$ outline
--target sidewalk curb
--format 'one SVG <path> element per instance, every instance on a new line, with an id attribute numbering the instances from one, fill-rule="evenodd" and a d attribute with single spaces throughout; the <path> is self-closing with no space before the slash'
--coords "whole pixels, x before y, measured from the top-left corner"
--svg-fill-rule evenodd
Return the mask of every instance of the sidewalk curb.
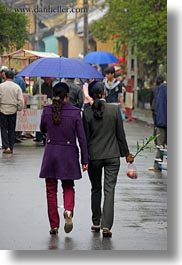
<path id="1" fill-rule="evenodd" d="M 138 109 L 140 108 L 133 110 L 133 115 L 131 116 L 135 119 L 137 120 L 135 121 L 141 122 L 147 124 L 147 125 L 152 127 L 154 126 L 153 121 L 152 114 L 150 110 L 142 109 Z"/>

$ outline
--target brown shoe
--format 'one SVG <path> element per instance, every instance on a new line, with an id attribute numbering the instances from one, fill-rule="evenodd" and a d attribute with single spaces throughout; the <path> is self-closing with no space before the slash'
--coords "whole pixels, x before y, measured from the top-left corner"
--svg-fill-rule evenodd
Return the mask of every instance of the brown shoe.
<path id="1" fill-rule="evenodd" d="M 103 237 L 107 238 L 111 238 L 112 236 L 112 232 L 107 228 L 103 228 Z"/>
<path id="2" fill-rule="evenodd" d="M 72 215 L 71 211 L 66 210 L 64 213 L 65 222 L 64 229 L 66 233 L 67 233 L 71 232 L 73 228 Z"/>
<path id="3" fill-rule="evenodd" d="M 9 148 L 7 148 L 2 152 L 5 154 L 11 154 L 12 152 L 13 151 Z"/>

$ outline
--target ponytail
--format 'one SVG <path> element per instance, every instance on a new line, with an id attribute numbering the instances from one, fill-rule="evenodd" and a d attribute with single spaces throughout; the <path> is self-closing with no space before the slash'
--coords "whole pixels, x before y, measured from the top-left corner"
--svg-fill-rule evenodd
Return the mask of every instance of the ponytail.
<path id="1" fill-rule="evenodd" d="M 103 82 L 96 81 L 92 81 L 89 85 L 88 87 L 89 93 L 89 95 L 93 98 L 94 102 L 92 105 L 92 109 L 94 117 L 97 119 L 101 119 L 103 118 L 104 108 L 104 101 L 99 99 L 103 98 L 102 97 L 104 93 L 104 86 Z"/>
<path id="2" fill-rule="evenodd" d="M 63 101 L 59 98 L 57 99 L 53 98 L 52 109 L 52 120 L 55 125 L 59 125 L 61 121 L 61 117 L 60 113 L 62 108 Z"/>
<path id="3" fill-rule="evenodd" d="M 61 112 L 65 97 L 67 97 L 69 92 L 69 88 L 67 84 L 63 82 L 58 82 L 53 88 L 53 93 L 52 110 L 52 120 L 55 125 L 59 125 L 61 122 Z"/>
<path id="4" fill-rule="evenodd" d="M 92 104 L 92 109 L 94 117 L 97 119 L 101 119 L 103 118 L 104 108 L 104 101 L 97 98 L 94 100 L 93 106 Z"/>

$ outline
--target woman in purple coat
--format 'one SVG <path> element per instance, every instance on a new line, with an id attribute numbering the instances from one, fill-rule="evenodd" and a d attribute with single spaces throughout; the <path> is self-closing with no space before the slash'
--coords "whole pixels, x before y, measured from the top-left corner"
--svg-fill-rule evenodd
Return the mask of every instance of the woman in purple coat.
<path id="1" fill-rule="evenodd" d="M 46 184 L 47 201 L 48 209 L 48 215 L 51 229 L 49 234 L 57 234 L 58 232 L 60 220 L 59 217 L 57 201 L 57 189 L 58 179 L 61 179 L 63 191 L 64 211 L 65 224 L 64 229 L 67 234 L 72 230 L 73 226 L 72 220 L 75 201 L 74 184 L 74 180 L 82 178 L 79 160 L 79 149 L 76 143 L 78 138 L 81 155 L 82 170 L 84 171 L 88 169 L 88 154 L 86 138 L 80 113 L 80 109 L 77 108 L 68 103 L 69 97 L 69 89 L 67 84 L 60 82 L 53 87 L 53 95 L 52 104 L 44 107 L 41 119 L 40 128 L 41 132 L 47 135 L 46 140 L 46 144 L 41 167 L 39 178 L 45 178 Z"/>

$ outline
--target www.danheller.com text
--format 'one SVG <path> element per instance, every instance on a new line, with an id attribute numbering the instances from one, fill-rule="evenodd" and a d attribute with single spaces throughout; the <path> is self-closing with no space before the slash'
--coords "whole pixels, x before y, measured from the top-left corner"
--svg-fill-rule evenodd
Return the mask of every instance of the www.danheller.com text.
<path id="1" fill-rule="evenodd" d="M 28 13 L 86 13 L 88 12 L 88 8 L 84 7 L 66 7 L 59 5 L 57 7 L 53 7 L 49 5 L 45 7 L 41 7 L 37 5 L 38 6 L 32 7 L 8 7 L 7 5 L 6 10 L 6 12 L 11 12 Z"/>

